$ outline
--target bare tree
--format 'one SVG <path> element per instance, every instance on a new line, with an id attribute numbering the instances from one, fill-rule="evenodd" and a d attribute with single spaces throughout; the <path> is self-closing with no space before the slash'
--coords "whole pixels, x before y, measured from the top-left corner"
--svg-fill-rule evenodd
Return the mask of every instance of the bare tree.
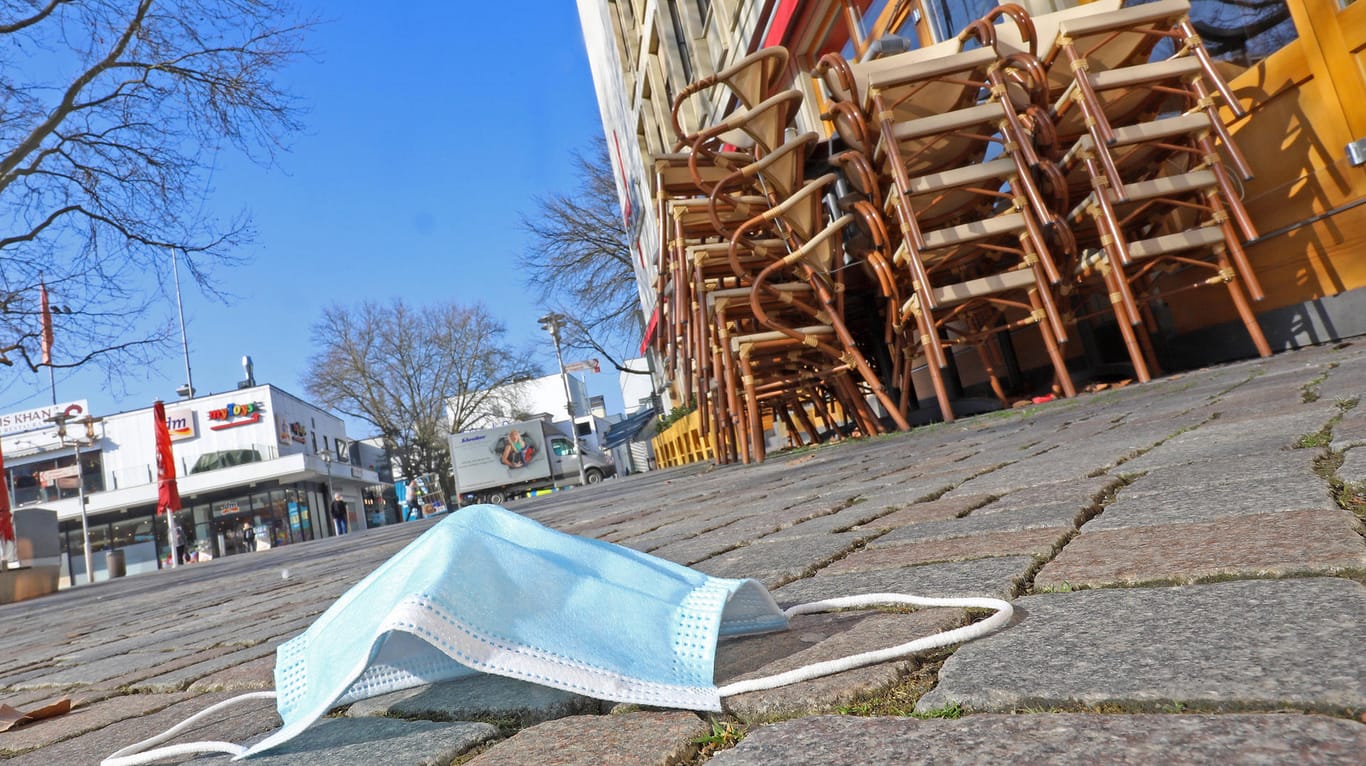
<path id="1" fill-rule="evenodd" d="M 312 343 L 322 350 L 308 360 L 306 392 L 322 406 L 373 426 L 408 478 L 435 472 L 450 490 L 448 435 L 475 426 L 489 409 L 502 407 L 500 387 L 534 374 L 529 354 L 511 349 L 504 343 L 505 327 L 481 305 L 469 307 L 452 303 L 418 310 L 397 299 L 386 306 L 368 302 L 355 307 L 329 306 L 312 329 Z"/>
<path id="2" fill-rule="evenodd" d="M 625 367 L 626 352 L 633 352 L 643 329 L 631 248 L 622 217 L 606 139 L 599 137 L 589 151 L 574 154 L 580 182 L 574 193 L 559 193 L 536 199 L 537 211 L 522 216 L 522 226 L 532 237 L 530 248 L 518 259 L 528 276 L 528 285 L 538 291 L 541 305 L 568 318 L 562 337 L 565 348 L 582 350 L 601 355 L 620 371 L 636 372 Z"/>
<path id="3" fill-rule="evenodd" d="M 239 149 L 260 162 L 272 161 L 284 138 L 298 127 L 296 104 L 275 82 L 281 67 L 299 54 L 309 22 L 298 18 L 282 0 L 0 0 L 0 260 L 0 343 L 35 371 L 39 365 L 38 283 L 44 280 L 55 302 L 70 310 L 53 318 L 58 336 L 52 366 L 71 368 L 94 362 L 112 376 L 160 357 L 172 332 L 170 301 L 165 300 L 173 256 L 201 289 L 214 296 L 213 271 L 237 263 L 236 251 L 253 233 L 245 213 L 224 222 L 201 214 L 210 169 L 220 148 Z"/>

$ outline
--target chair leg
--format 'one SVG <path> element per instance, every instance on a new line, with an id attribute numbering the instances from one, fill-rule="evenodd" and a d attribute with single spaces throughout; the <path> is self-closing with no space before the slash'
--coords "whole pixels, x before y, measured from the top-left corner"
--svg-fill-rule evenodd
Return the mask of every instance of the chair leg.
<path id="1" fill-rule="evenodd" d="M 1137 311 L 1122 272 L 1115 267 L 1113 258 L 1108 266 L 1102 269 L 1109 299 L 1136 376 L 1141 383 L 1151 381 L 1151 375 L 1147 362 L 1147 354 L 1142 346 L 1135 328 L 1141 325 L 1141 321 L 1137 319 Z"/>
<path id="2" fill-rule="evenodd" d="M 989 383 L 994 393 L 1003 406 L 1008 408 L 1010 404 L 1008 396 L 1001 382 L 998 368 L 1002 360 L 994 347 L 985 340 L 983 342 L 975 343 L 974 347 L 988 377 Z"/>
<path id="3" fill-rule="evenodd" d="M 1207 201 L 1223 231 L 1233 265 L 1253 300 L 1259 301 L 1264 298 L 1264 293 L 1257 277 L 1231 225 L 1224 201 L 1219 194 L 1211 193 L 1206 195 Z"/>
<path id="4" fill-rule="evenodd" d="M 944 376 L 943 368 L 931 362 L 927 366 L 936 398 L 940 405 L 941 415 L 945 422 L 951 422 L 955 419 Z M 937 330 L 934 336 L 927 336 L 929 343 L 938 344 Z"/>
<path id="5" fill-rule="evenodd" d="M 1056 377 L 1066 397 L 1073 397 L 1077 394 L 1075 388 L 1060 349 L 1058 340 L 1054 335 L 1048 322 L 1042 320 L 1037 323 L 1047 351 L 1054 368 Z M 1035 309 L 1041 311 L 1042 305 L 1036 290 L 1030 292 L 1030 300 Z"/>
<path id="6" fill-rule="evenodd" d="M 793 420 L 789 407 L 784 403 L 776 407 L 778 417 L 782 420 L 787 431 L 789 446 L 794 448 L 801 446 L 800 433 L 796 425 Z"/>
<path id="7" fill-rule="evenodd" d="M 910 425 L 887 392 L 885 386 L 873 371 L 863 355 L 856 347 L 856 343 L 841 318 L 842 312 L 836 312 L 835 299 L 825 287 L 813 280 L 813 287 L 830 313 L 830 323 L 839 339 L 844 352 L 844 358 L 850 361 L 882 405 L 888 411 L 899 430 L 910 431 Z"/>
<path id="8" fill-rule="evenodd" d="M 740 351 L 740 366 L 745 394 L 744 415 L 747 426 L 744 430 L 745 438 L 739 440 L 742 445 L 743 463 L 763 462 L 764 454 L 760 429 L 761 423 L 759 402 L 754 383 L 754 375 L 747 348 Z"/>
<path id="9" fill-rule="evenodd" d="M 1221 270 L 1235 275 L 1225 279 L 1226 285 L 1235 307 L 1261 357 L 1270 357 L 1272 352 L 1263 332 L 1249 303 L 1238 283 L 1236 273 L 1232 268 L 1225 252 L 1219 251 L 1219 261 Z"/>
<path id="10" fill-rule="evenodd" d="M 797 406 L 794 410 L 797 419 L 801 425 L 807 436 L 809 444 L 815 444 L 819 442 L 819 430 L 811 419 L 809 414 L 806 409 L 805 404 L 799 401 Z"/>

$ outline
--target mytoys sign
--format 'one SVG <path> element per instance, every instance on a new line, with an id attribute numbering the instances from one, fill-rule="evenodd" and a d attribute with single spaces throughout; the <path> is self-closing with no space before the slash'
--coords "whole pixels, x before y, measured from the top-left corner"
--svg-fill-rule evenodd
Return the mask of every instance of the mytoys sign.
<path id="1" fill-rule="evenodd" d="M 239 404 L 230 403 L 221 408 L 212 409 L 208 410 L 208 419 L 219 424 L 210 426 L 211 430 L 221 430 L 253 424 L 261 421 L 264 405 L 258 402 Z"/>

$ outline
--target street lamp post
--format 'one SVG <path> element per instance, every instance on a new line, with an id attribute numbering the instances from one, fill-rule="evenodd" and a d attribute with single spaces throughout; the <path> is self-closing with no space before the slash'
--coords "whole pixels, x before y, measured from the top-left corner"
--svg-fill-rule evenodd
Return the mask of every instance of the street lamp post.
<path id="1" fill-rule="evenodd" d="M 81 518 L 84 562 L 88 583 L 94 583 L 93 562 L 93 554 L 90 541 L 87 509 L 80 453 L 81 446 L 92 446 L 98 441 L 94 433 L 94 425 L 102 421 L 101 417 L 93 417 L 87 414 L 84 418 L 75 418 L 64 413 L 57 413 L 45 420 L 56 424 L 58 438 L 61 445 L 73 447 L 78 485 L 78 499 Z M 75 437 L 68 439 L 67 424 L 71 420 L 85 425 L 85 438 Z"/>
<path id="2" fill-rule="evenodd" d="M 575 450 L 578 466 L 581 486 L 587 486 L 585 467 L 581 448 L 578 441 L 574 404 L 562 356 L 560 330 L 567 318 L 561 314 L 551 312 L 539 319 L 541 326 L 549 332 L 554 342 L 559 372 L 566 395 L 566 405 L 571 427 L 571 437 Z"/>
<path id="3" fill-rule="evenodd" d="M 333 484 L 333 478 L 331 472 L 330 465 L 332 461 L 332 455 L 326 449 L 317 454 L 322 459 L 325 464 L 327 473 L 327 483 L 328 489 L 323 511 L 327 514 L 324 518 L 331 519 L 330 505 L 333 500 L 334 495 Z M 337 531 L 334 522 L 334 533 Z"/>

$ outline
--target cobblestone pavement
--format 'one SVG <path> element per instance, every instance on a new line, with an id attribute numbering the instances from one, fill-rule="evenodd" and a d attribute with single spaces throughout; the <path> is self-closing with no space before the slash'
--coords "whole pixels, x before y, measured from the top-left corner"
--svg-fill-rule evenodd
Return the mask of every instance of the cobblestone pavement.
<path id="1" fill-rule="evenodd" d="M 1360 764 L 1366 746 L 1366 549 L 1361 518 L 1366 492 L 1366 342 L 1302 350 L 894 435 L 781 454 L 757 466 L 695 466 L 628 477 L 509 506 L 558 529 L 620 543 L 718 575 L 755 577 L 783 603 L 865 592 L 995 596 L 1013 601 L 1017 615 L 1010 628 L 968 644 L 769 691 L 729 697 L 724 716 L 616 705 L 490 676 L 416 689 L 354 703 L 258 761 L 264 764 L 713 764 L 1096 763 Z M 69 696 L 71 713 L 0 733 L 0 753 L 18 764 L 89 764 L 233 694 L 271 688 L 275 647 L 302 630 L 341 593 L 431 524 L 428 520 L 98 584 L 1 608 L 0 701 L 21 709 Z M 906 613 L 876 610 L 797 617 L 788 632 L 722 642 L 716 670 L 718 684 L 892 644 L 974 618 L 963 610 L 932 609 Z M 241 705 L 183 735 L 194 740 L 257 741 L 280 724 L 269 701 Z"/>

